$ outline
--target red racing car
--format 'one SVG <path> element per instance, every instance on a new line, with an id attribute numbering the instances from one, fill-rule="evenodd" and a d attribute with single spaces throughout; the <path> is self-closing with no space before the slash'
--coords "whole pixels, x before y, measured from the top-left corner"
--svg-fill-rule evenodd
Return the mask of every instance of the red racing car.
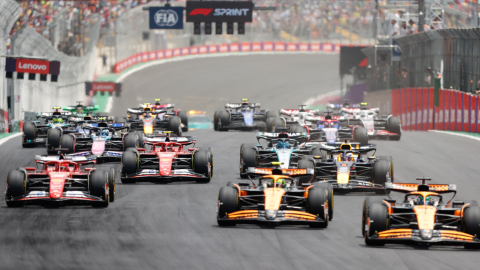
<path id="1" fill-rule="evenodd" d="M 122 183 L 135 183 L 139 181 L 149 182 L 164 181 L 170 182 L 173 181 L 195 181 L 198 183 L 209 183 L 213 173 L 213 155 L 210 148 L 189 148 L 185 151 L 184 146 L 197 143 L 192 139 L 185 141 L 176 141 L 174 138 L 166 137 L 164 142 L 145 141 L 145 146 L 149 146 L 149 149 L 143 148 L 134 149 L 130 148 L 125 151 L 122 157 Z"/>
<path id="2" fill-rule="evenodd" d="M 28 167 L 10 171 L 7 176 L 7 185 L 5 195 L 6 203 L 8 207 L 21 207 L 28 203 L 34 204 L 47 203 L 54 203 L 60 205 L 64 205 L 70 203 L 83 203 L 90 204 L 94 207 L 108 207 L 109 203 L 114 201 L 115 197 L 115 172 L 112 167 L 108 171 L 92 168 L 93 167 L 83 168 L 81 166 L 89 164 L 96 164 L 95 160 L 89 160 L 85 157 L 74 157 L 80 161 L 67 160 L 60 156 L 43 156 L 37 158 L 36 163 L 37 167 Z"/>

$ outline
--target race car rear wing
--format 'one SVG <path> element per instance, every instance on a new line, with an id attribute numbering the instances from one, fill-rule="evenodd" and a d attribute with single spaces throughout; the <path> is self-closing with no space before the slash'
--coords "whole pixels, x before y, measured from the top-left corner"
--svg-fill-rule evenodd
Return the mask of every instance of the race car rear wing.
<path id="1" fill-rule="evenodd" d="M 305 169 L 288 169 L 270 168 L 266 168 L 248 167 L 247 170 L 247 174 L 252 177 L 268 175 L 287 175 L 293 177 L 307 176 L 311 176 L 314 175 L 315 171 L 313 168 Z"/>
<path id="2" fill-rule="evenodd" d="M 301 112 L 297 109 L 280 109 L 280 114 L 287 115 L 293 115 Z M 319 110 L 315 110 L 307 109 L 302 111 L 303 112 L 313 113 L 314 114 L 319 112 Z"/>
<path id="3" fill-rule="evenodd" d="M 128 108 L 127 111 L 128 114 L 132 114 L 139 115 L 144 113 L 146 112 L 142 109 L 144 108 Z M 165 108 L 161 109 L 163 110 L 155 110 L 149 111 L 149 113 L 154 114 L 166 113 L 167 112 Z"/>
<path id="4" fill-rule="evenodd" d="M 165 109 L 165 110 L 169 109 L 173 109 L 175 106 L 175 104 L 158 104 L 148 105 L 144 104 L 140 104 L 138 105 L 142 108 L 144 108 L 148 106 L 156 110 L 159 109 Z"/>
<path id="5" fill-rule="evenodd" d="M 242 103 L 226 103 L 225 106 L 226 109 L 236 109 L 242 107 Z M 254 108 L 260 108 L 261 104 L 259 103 L 251 103 L 247 106 Z"/>
<path id="6" fill-rule="evenodd" d="M 146 145 L 147 144 L 151 145 L 158 142 L 174 142 L 179 143 L 183 145 L 188 145 L 192 144 L 194 145 L 196 144 L 196 140 L 194 137 L 190 136 L 184 136 L 178 137 L 180 136 L 176 136 L 156 135 L 158 136 L 150 137 L 144 137 L 143 141 Z"/>
<path id="7" fill-rule="evenodd" d="M 73 161 L 81 165 L 94 164 L 96 163 L 96 157 L 94 156 L 83 154 L 85 155 L 79 155 L 74 154 L 70 155 L 36 155 L 35 158 L 35 162 L 41 164 L 45 162 L 51 161 L 62 160 L 66 160 Z"/>
<path id="8" fill-rule="evenodd" d="M 385 185 L 385 189 L 389 191 L 393 191 L 401 193 L 407 193 L 421 191 L 428 191 L 438 193 L 456 193 L 456 184 L 427 184 L 421 183 L 423 184 L 411 183 L 398 183 L 386 182 Z M 424 180 L 422 179 L 416 179 L 419 180 Z"/>
<path id="9" fill-rule="evenodd" d="M 81 106 L 76 105 L 78 106 L 64 106 L 62 109 L 66 111 L 74 112 L 78 110 L 86 111 L 89 112 L 98 110 L 99 107 L 97 105 L 93 106 L 89 105 L 90 106 L 85 106 L 79 105 Z"/>
<path id="10" fill-rule="evenodd" d="M 326 151 L 333 150 L 348 150 L 351 146 L 351 151 L 352 150 L 364 152 L 372 151 L 376 150 L 376 144 L 363 144 L 356 142 L 350 142 L 346 143 L 338 142 L 339 143 L 329 144 L 322 144 L 321 147 L 324 150 L 328 150 Z M 350 147 L 345 147 L 349 145 L 350 145 Z"/>
<path id="11" fill-rule="evenodd" d="M 263 132 L 259 132 L 257 136 L 256 137 L 259 144 L 261 139 L 268 141 L 276 139 L 279 139 L 279 134 L 285 135 L 286 139 L 288 135 L 288 139 L 296 140 L 300 142 L 303 142 L 308 141 L 309 136 L 307 132 L 299 133 L 277 133 Z"/>
<path id="12" fill-rule="evenodd" d="M 379 108 L 368 108 L 362 109 L 364 108 L 342 108 L 342 111 L 349 114 L 357 114 L 361 111 L 364 110 L 371 111 L 377 113 L 379 113 Z"/>

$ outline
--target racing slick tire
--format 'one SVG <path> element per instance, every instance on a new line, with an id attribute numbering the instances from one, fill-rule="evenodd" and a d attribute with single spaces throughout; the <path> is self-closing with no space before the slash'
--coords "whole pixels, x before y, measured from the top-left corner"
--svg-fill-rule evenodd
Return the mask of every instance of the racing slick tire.
<path id="1" fill-rule="evenodd" d="M 225 186 L 220 189 L 218 198 L 217 207 L 218 211 L 217 218 L 224 218 L 229 214 L 237 211 L 239 203 L 238 190 L 230 186 Z M 237 224 L 233 221 L 216 219 L 219 226 L 234 226 Z"/>
<path id="2" fill-rule="evenodd" d="M 363 203 L 362 216 L 362 236 L 366 236 L 365 235 L 366 228 L 365 228 L 367 216 L 367 210 L 370 205 L 374 203 L 381 203 L 383 200 L 383 198 L 377 197 L 366 197 Z"/>
<path id="3" fill-rule="evenodd" d="M 26 143 L 24 142 L 28 140 L 29 140 L 33 142 L 35 139 L 37 135 L 37 130 L 35 124 L 31 121 L 26 121 L 23 126 L 24 140 L 25 140 L 22 144 L 23 147 L 25 148 L 34 146 L 34 144 Z"/>
<path id="4" fill-rule="evenodd" d="M 219 131 L 228 131 L 228 128 L 223 128 L 224 126 L 228 126 L 231 122 L 230 116 L 229 112 L 225 111 L 220 111 L 218 115 L 220 122 L 218 128 Z"/>
<path id="5" fill-rule="evenodd" d="M 140 147 L 139 137 L 137 132 L 129 132 L 131 133 L 127 133 L 124 138 L 124 151 L 129 148 L 135 148 L 135 149 Z M 143 133 L 142 134 L 143 136 Z"/>
<path id="6" fill-rule="evenodd" d="M 381 185 L 385 185 L 388 179 L 386 175 L 390 173 L 390 163 L 386 160 L 378 160 L 378 161 L 374 163 L 374 177 L 373 182 L 376 184 Z M 375 193 L 378 194 L 386 194 L 385 189 L 375 189 Z"/>
<path id="7" fill-rule="evenodd" d="M 323 159 L 321 160 L 326 160 L 327 158 L 327 152 L 323 150 L 321 150 L 319 145 L 314 145 L 310 151 L 310 155 L 317 156 L 319 156 Z"/>
<path id="8" fill-rule="evenodd" d="M 285 127 L 285 121 L 281 118 L 280 118 L 276 117 L 278 118 L 273 118 L 271 122 L 272 128 L 271 132 L 276 132 L 276 128 L 279 127 Z"/>
<path id="9" fill-rule="evenodd" d="M 26 184 L 25 173 L 21 171 L 17 170 L 12 170 L 7 174 L 6 185 L 6 190 L 5 195 L 6 203 L 8 207 L 23 207 L 24 205 L 24 201 L 9 201 L 6 199 L 10 199 L 19 196 L 25 195 L 26 192 L 25 187 L 26 189 Z"/>
<path id="10" fill-rule="evenodd" d="M 211 147 L 201 147 L 197 149 L 199 150 L 197 151 L 207 151 L 210 155 L 209 159 L 210 157 L 211 171 L 211 177 L 213 177 L 213 168 L 214 170 L 213 161 L 213 151 Z"/>
<path id="11" fill-rule="evenodd" d="M 303 159 L 298 161 L 297 168 L 302 169 L 315 169 L 315 165 L 313 161 L 309 159 Z M 314 180 L 315 176 L 314 175 L 312 176 L 304 176 L 298 177 L 298 186 L 300 186 L 304 183 L 310 183 Z"/>
<path id="12" fill-rule="evenodd" d="M 111 167 L 106 171 L 108 173 L 108 177 L 109 193 L 109 198 L 110 202 L 114 202 L 115 198 L 115 168 Z"/>
<path id="13" fill-rule="evenodd" d="M 198 183 L 206 183 L 210 182 L 212 176 L 211 173 L 211 167 L 212 167 L 210 154 L 208 151 L 200 150 L 201 151 L 197 151 L 194 153 L 193 162 L 193 168 L 196 173 L 202 174 L 208 178 L 204 179 L 199 179 L 195 181 Z"/>
<path id="14" fill-rule="evenodd" d="M 248 178 L 248 176 L 246 172 L 248 167 L 256 167 L 257 165 L 257 161 L 258 157 L 257 152 L 254 147 L 245 147 L 241 149 L 240 155 L 241 159 L 240 161 L 240 165 L 242 165 L 242 161 L 243 161 L 243 165 L 240 170 L 240 177 L 244 179 Z"/>
<path id="15" fill-rule="evenodd" d="M 108 187 L 109 187 L 108 182 L 108 175 L 107 171 L 94 171 L 90 176 L 90 195 L 101 198 L 105 201 L 99 202 L 94 202 L 92 203 L 92 207 L 108 207 L 109 205 L 110 199 Z"/>
<path id="16" fill-rule="evenodd" d="M 66 134 L 65 134 L 61 136 L 61 148 L 68 149 L 66 153 L 66 154 L 70 154 L 75 152 L 75 139 L 72 135 Z"/>
<path id="17" fill-rule="evenodd" d="M 276 113 L 273 111 L 267 111 L 265 114 L 265 120 L 270 119 L 268 118 L 273 118 L 277 117 Z"/>
<path id="18" fill-rule="evenodd" d="M 291 129 L 292 133 L 304 133 L 308 132 L 306 128 L 303 126 L 293 126 Z"/>
<path id="19" fill-rule="evenodd" d="M 367 235 L 366 233 L 364 238 L 366 246 L 384 246 L 385 242 L 377 240 L 370 240 L 369 237 L 379 232 L 383 231 L 388 230 L 388 214 L 387 207 L 380 203 L 372 203 L 367 209 L 367 216 L 371 221 L 369 230 Z"/>
<path id="20" fill-rule="evenodd" d="M 268 118 L 267 117 L 266 122 L 265 132 L 273 132 L 273 122 L 275 118 Z"/>
<path id="21" fill-rule="evenodd" d="M 145 147 L 144 140 L 144 132 L 142 131 L 138 131 L 135 133 L 137 133 L 139 140 L 139 146 L 140 148 L 144 148 Z"/>
<path id="22" fill-rule="evenodd" d="M 323 188 L 314 188 L 308 192 L 307 205 L 307 212 L 316 216 L 324 218 L 324 222 L 320 222 L 312 224 L 309 224 L 310 227 L 315 228 L 326 228 L 329 222 L 328 213 L 328 209 L 326 213 L 324 205 L 327 204 L 328 208 L 328 200 L 327 191 Z"/>
<path id="23" fill-rule="evenodd" d="M 359 143 L 362 144 L 368 144 L 368 137 L 367 130 L 363 127 L 356 127 L 354 130 L 354 141 Z"/>
<path id="24" fill-rule="evenodd" d="M 48 155 L 49 154 L 55 154 L 58 152 L 53 149 L 59 148 L 61 140 L 62 132 L 60 129 L 52 128 L 47 131 L 47 141 L 46 146 Z"/>
<path id="25" fill-rule="evenodd" d="M 389 171 L 391 182 L 394 182 L 394 164 L 393 157 L 389 156 L 378 156 L 378 159 L 381 160 L 387 160 L 389 162 L 390 166 L 390 171 Z"/>
<path id="26" fill-rule="evenodd" d="M 133 174 L 137 172 L 139 166 L 138 164 L 138 160 L 137 153 L 133 151 L 125 151 L 122 156 L 121 162 L 122 166 L 122 170 L 121 173 L 122 175 L 121 182 L 125 184 L 136 183 L 136 179 L 134 178 L 124 178 L 125 175 Z"/>
<path id="27" fill-rule="evenodd" d="M 214 130 L 217 131 L 220 129 L 218 127 L 219 123 L 219 115 L 218 111 L 215 111 L 214 114 L 213 118 Z"/>
<path id="28" fill-rule="evenodd" d="M 464 232 L 471 235 L 478 237 L 476 238 L 480 237 L 480 209 L 477 205 L 477 207 L 468 207 L 464 212 L 464 221 L 463 219 L 464 227 Z M 463 246 L 467 249 L 480 249 L 480 244 L 476 243 L 468 243 Z"/>
<path id="29" fill-rule="evenodd" d="M 329 220 L 330 222 L 333 218 L 334 206 L 334 200 L 333 187 L 332 185 L 328 183 L 317 182 L 314 184 L 314 188 L 322 188 L 326 190 L 327 190 L 328 209 Z"/>
<path id="30" fill-rule="evenodd" d="M 400 119 L 397 117 L 389 117 L 387 123 L 387 131 L 398 134 L 398 136 L 390 136 L 390 140 L 399 141 L 401 137 L 401 130 Z"/>
<path id="31" fill-rule="evenodd" d="M 181 120 L 181 123 L 185 126 L 181 128 L 183 132 L 187 132 L 188 130 L 188 116 L 186 112 L 184 111 L 179 111 L 177 114 L 178 118 L 179 116 Z"/>
<path id="32" fill-rule="evenodd" d="M 171 131 L 178 136 L 182 136 L 181 120 L 180 117 L 176 116 L 174 116 L 169 118 L 169 131 Z"/>

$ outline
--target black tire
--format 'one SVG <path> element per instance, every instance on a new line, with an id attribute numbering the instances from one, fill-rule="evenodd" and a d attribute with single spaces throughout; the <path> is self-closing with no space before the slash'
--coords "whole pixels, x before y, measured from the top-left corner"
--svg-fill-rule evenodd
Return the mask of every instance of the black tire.
<path id="1" fill-rule="evenodd" d="M 47 143 L 46 145 L 48 154 L 55 154 L 58 152 L 53 149 L 60 148 L 60 145 L 62 133 L 60 129 L 52 128 L 47 131 Z"/>
<path id="2" fill-rule="evenodd" d="M 277 115 L 274 111 L 267 111 L 265 114 L 265 118 L 266 120 L 270 118 L 274 118 L 278 116 Z"/>
<path id="3" fill-rule="evenodd" d="M 174 116 L 169 118 L 169 131 L 171 131 L 178 136 L 182 136 L 181 121 L 180 117 L 176 116 Z"/>
<path id="4" fill-rule="evenodd" d="M 133 151 L 125 151 L 122 156 L 121 162 L 122 166 L 122 172 L 121 170 L 122 177 L 121 181 L 125 184 L 132 183 L 136 183 L 136 179 L 135 178 L 125 179 L 124 176 L 127 175 L 136 173 L 138 170 L 139 165 L 138 164 L 138 160 L 137 153 Z"/>
<path id="5" fill-rule="evenodd" d="M 333 187 L 331 184 L 327 183 L 318 182 L 314 184 L 314 188 L 322 188 L 326 190 L 327 190 L 328 209 L 329 219 L 330 222 L 333 218 L 334 208 L 334 196 Z"/>
<path id="6" fill-rule="evenodd" d="M 271 121 L 272 127 L 271 133 L 272 132 L 276 132 L 276 128 L 279 127 L 285 127 L 285 121 L 281 118 L 273 118 L 272 123 Z"/>
<path id="7" fill-rule="evenodd" d="M 213 176 L 214 167 L 213 162 L 213 149 L 210 147 L 201 147 L 197 149 L 200 151 L 207 151 L 209 154 L 209 159 L 211 168 L 209 169 L 211 169 L 210 173 L 212 178 Z"/>
<path id="8" fill-rule="evenodd" d="M 390 173 L 389 171 L 391 182 L 394 182 L 394 164 L 393 157 L 389 156 L 378 156 L 378 159 L 381 160 L 387 160 L 389 162 L 390 166 Z"/>
<path id="9" fill-rule="evenodd" d="M 257 161 L 258 157 L 257 152 L 254 147 L 246 147 L 242 149 L 241 148 L 240 158 L 241 156 L 240 165 L 241 165 L 243 159 L 243 165 L 240 170 L 240 177 L 246 179 L 244 178 L 248 178 L 248 176 L 246 173 L 247 168 L 252 167 L 256 167 L 257 165 Z"/>
<path id="10" fill-rule="evenodd" d="M 219 123 L 219 116 L 218 111 L 215 111 L 214 114 L 213 118 L 214 130 L 217 131 L 219 130 L 218 123 L 219 125 L 218 121 Z"/>
<path id="11" fill-rule="evenodd" d="M 388 213 L 387 208 L 385 205 L 378 203 L 372 203 L 367 209 L 367 217 L 373 222 L 370 222 L 370 228 L 368 232 L 368 236 L 371 236 L 375 234 L 383 231 L 388 230 Z M 382 241 L 374 241 L 370 240 L 366 235 L 365 237 L 365 244 L 369 246 L 382 246 L 386 243 Z"/>
<path id="12" fill-rule="evenodd" d="M 313 160 L 303 159 L 298 161 L 297 168 L 302 169 L 314 169 L 315 167 Z M 300 176 L 302 177 L 298 177 L 298 186 L 300 186 L 304 183 L 312 183 L 314 179 L 314 176 Z"/>
<path id="13" fill-rule="evenodd" d="M 312 147 L 310 151 L 310 155 L 315 156 L 321 156 L 323 160 L 325 154 L 324 152 L 320 150 L 320 146 L 316 145 Z"/>
<path id="14" fill-rule="evenodd" d="M 33 140 L 35 139 L 37 134 L 37 130 L 35 124 L 31 121 L 26 121 L 23 125 L 23 132 L 25 136 L 25 139 L 29 140 Z"/>
<path id="15" fill-rule="evenodd" d="M 110 201 L 109 196 L 109 192 L 107 192 L 108 184 L 108 173 L 105 171 L 94 171 L 90 176 L 90 194 L 93 196 L 98 197 L 103 199 L 104 201 L 100 202 L 96 202 L 92 203 L 92 207 L 108 207 Z"/>
<path id="16" fill-rule="evenodd" d="M 478 204 L 476 200 L 464 200 L 465 205 L 466 204 L 468 203 L 469 205 L 469 207 L 478 207 Z"/>
<path id="17" fill-rule="evenodd" d="M 309 226 L 313 228 L 327 228 L 329 221 L 329 217 L 325 218 L 328 214 L 328 210 L 326 213 L 324 206 L 326 202 L 328 206 L 327 191 L 322 188 L 315 188 L 308 192 L 307 205 L 307 212 L 314 215 L 325 219 L 325 222 L 310 224 Z"/>
<path id="18" fill-rule="evenodd" d="M 63 134 L 61 138 L 61 148 L 67 149 L 69 150 L 65 153 L 68 154 L 75 153 L 75 138 L 71 135 L 67 134 Z"/>
<path id="19" fill-rule="evenodd" d="M 391 117 L 388 119 L 387 126 L 387 131 L 398 134 L 398 136 L 391 136 L 390 139 L 393 140 L 397 141 L 400 140 L 401 136 L 401 128 L 400 119 L 397 117 Z"/>
<path id="20" fill-rule="evenodd" d="M 219 118 L 221 123 L 218 127 L 219 131 L 228 131 L 228 128 L 224 128 L 224 126 L 228 126 L 231 122 L 230 115 L 230 113 L 226 111 L 220 111 L 219 114 Z"/>
<path id="21" fill-rule="evenodd" d="M 115 168 L 111 167 L 107 170 L 108 176 L 109 194 L 109 198 L 110 202 L 114 202 L 115 198 L 115 177 L 116 175 Z"/>
<path id="22" fill-rule="evenodd" d="M 383 200 L 383 198 L 377 197 L 366 197 L 363 203 L 362 214 L 362 236 L 365 236 L 365 227 L 367 215 L 367 210 L 370 205 L 374 203 L 381 203 Z"/>
<path id="23" fill-rule="evenodd" d="M 127 121 L 126 122 L 126 117 L 122 116 L 119 116 L 115 117 L 115 123 L 126 123 Z"/>
<path id="24" fill-rule="evenodd" d="M 200 179 L 195 181 L 198 183 L 206 183 L 210 182 L 211 178 L 211 171 L 210 154 L 208 151 L 204 151 L 200 150 L 201 151 L 196 151 L 194 154 L 194 158 L 193 162 L 194 168 L 193 168 L 196 173 L 202 174 L 208 178 L 205 179 Z"/>
<path id="25" fill-rule="evenodd" d="M 139 140 L 139 146 L 140 148 L 144 148 L 145 147 L 144 142 L 144 132 L 142 131 L 138 131 L 135 133 L 137 133 Z"/>
<path id="26" fill-rule="evenodd" d="M 6 185 L 6 190 L 5 195 L 6 203 L 8 207 L 20 207 L 24 206 L 24 201 L 7 201 L 13 198 L 19 196 L 26 195 L 26 184 L 25 173 L 21 171 L 17 170 L 12 170 L 7 174 Z"/>
<path id="27" fill-rule="evenodd" d="M 363 127 L 356 127 L 354 130 L 354 142 L 357 142 L 361 144 L 368 144 L 368 135 L 367 130 Z"/>
<path id="28" fill-rule="evenodd" d="M 390 163 L 386 160 L 379 160 L 375 162 L 374 167 L 374 177 L 373 181 L 375 184 L 384 185 L 387 181 L 387 176 L 390 172 Z M 386 194 L 385 189 L 375 189 L 375 193 L 378 194 Z"/>
<path id="29" fill-rule="evenodd" d="M 238 190 L 230 186 L 226 186 L 221 188 L 219 192 L 218 201 L 218 211 L 217 218 L 224 218 L 229 214 L 237 211 L 239 203 Z M 219 226 L 234 226 L 237 224 L 233 221 L 225 220 L 220 220 L 216 219 Z"/>
<path id="30" fill-rule="evenodd" d="M 477 206 L 469 206 L 464 212 L 464 232 L 468 234 L 472 235 L 478 238 L 480 237 L 480 208 Z M 480 249 L 480 244 L 476 243 L 473 244 L 471 243 L 463 245 L 467 249 Z"/>
<path id="31" fill-rule="evenodd" d="M 129 148 L 135 148 L 135 149 L 140 147 L 140 143 L 138 133 L 136 132 L 130 132 L 126 134 L 124 138 L 124 151 Z"/>
<path id="32" fill-rule="evenodd" d="M 179 111 L 177 114 L 178 118 L 179 116 L 181 120 L 181 123 L 185 126 L 182 129 L 183 132 L 187 132 L 188 130 L 188 116 L 186 112 L 184 111 Z"/>

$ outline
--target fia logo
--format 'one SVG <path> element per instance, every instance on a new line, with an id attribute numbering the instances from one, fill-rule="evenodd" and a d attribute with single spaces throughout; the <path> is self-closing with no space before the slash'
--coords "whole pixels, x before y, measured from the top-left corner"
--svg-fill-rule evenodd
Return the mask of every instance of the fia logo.
<path id="1" fill-rule="evenodd" d="M 175 11 L 171 10 L 160 10 L 155 13 L 154 18 L 156 24 L 161 27 L 171 27 L 177 24 L 178 20 L 178 15 Z"/>

